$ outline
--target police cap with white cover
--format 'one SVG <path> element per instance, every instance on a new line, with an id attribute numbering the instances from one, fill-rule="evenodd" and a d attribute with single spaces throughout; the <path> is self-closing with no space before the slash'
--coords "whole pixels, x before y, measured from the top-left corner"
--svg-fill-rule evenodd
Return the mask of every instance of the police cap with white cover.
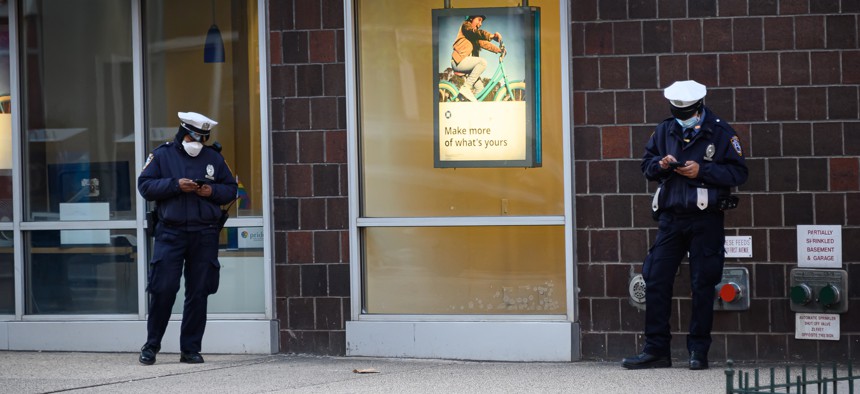
<path id="1" fill-rule="evenodd" d="M 664 90 L 664 97 L 670 101 L 672 115 L 679 119 L 687 119 L 694 115 L 701 108 L 702 100 L 706 94 L 706 87 L 703 85 L 693 80 L 687 80 L 685 81 L 677 81 Z"/>
<path id="2" fill-rule="evenodd" d="M 212 128 L 219 123 L 199 113 L 191 112 L 178 112 L 178 116 L 181 121 L 182 126 L 187 129 L 205 136 L 209 135 Z"/>

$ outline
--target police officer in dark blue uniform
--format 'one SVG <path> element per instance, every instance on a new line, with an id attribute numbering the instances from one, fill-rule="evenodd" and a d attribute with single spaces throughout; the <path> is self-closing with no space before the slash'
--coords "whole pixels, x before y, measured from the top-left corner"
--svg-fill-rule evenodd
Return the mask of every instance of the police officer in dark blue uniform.
<path id="1" fill-rule="evenodd" d="M 150 262 L 147 289 L 150 294 L 147 339 L 141 350 L 139 361 L 147 365 L 154 364 L 169 320 L 184 270 L 185 282 L 185 297 L 180 337 L 180 361 L 187 363 L 203 363 L 205 359 L 200 355 L 202 338 L 205 330 L 208 296 L 216 292 L 219 284 L 220 266 L 218 252 L 221 212 L 220 206 L 235 200 L 237 193 L 237 182 L 219 151 L 202 143 L 208 141 L 211 130 L 218 123 L 200 114 L 191 112 L 179 112 L 181 124 L 174 140 L 161 145 L 150 154 L 138 179 L 138 190 L 145 199 L 157 203 L 158 224 L 155 229 L 153 255 Z"/>
<path id="2" fill-rule="evenodd" d="M 731 195 L 730 189 L 745 183 L 748 173 L 739 139 L 732 128 L 703 104 L 706 87 L 694 81 L 679 81 L 664 90 L 664 96 L 670 101 L 672 117 L 659 124 L 647 144 L 641 167 L 646 179 L 660 183 L 652 200 L 652 210 L 659 223 L 659 232 L 644 262 L 642 274 L 646 284 L 646 311 L 645 344 L 641 354 L 623 359 L 622 366 L 631 369 L 671 367 L 669 318 L 671 313 L 673 282 L 681 260 L 689 252 L 690 278 L 692 294 L 692 307 L 687 346 L 690 355 L 689 368 L 695 370 L 708 368 L 707 356 L 711 342 L 715 288 L 721 279 L 724 260 L 724 210 L 734 208 L 738 199 Z"/>

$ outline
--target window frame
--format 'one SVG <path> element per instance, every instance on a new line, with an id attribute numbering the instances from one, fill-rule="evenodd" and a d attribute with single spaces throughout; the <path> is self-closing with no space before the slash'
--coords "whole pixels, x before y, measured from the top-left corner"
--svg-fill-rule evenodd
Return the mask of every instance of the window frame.
<path id="1" fill-rule="evenodd" d="M 381 322 L 408 321 L 433 322 L 458 321 L 574 321 L 578 318 L 578 307 L 574 291 L 577 287 L 574 267 L 575 251 L 573 194 L 572 187 L 574 181 L 572 167 L 573 153 L 571 135 L 571 88 L 571 69 L 568 61 L 570 57 L 570 11 L 568 2 L 559 0 L 560 36 L 560 66 L 561 80 L 557 85 L 561 92 L 561 113 L 562 121 L 564 214 L 540 216 L 449 217 L 365 217 L 362 212 L 360 128 L 361 113 L 359 104 L 360 76 L 358 49 L 358 0 L 347 0 L 344 6 L 347 118 L 347 138 L 349 202 L 350 270 L 351 320 L 356 321 L 377 321 Z M 533 315 L 492 315 L 470 314 L 446 315 L 404 315 L 368 314 L 363 311 L 365 282 L 364 277 L 363 229 L 373 227 L 477 226 L 526 226 L 531 225 L 543 226 L 550 225 L 564 226 L 565 238 L 565 294 L 567 305 L 565 314 Z"/>
<path id="2" fill-rule="evenodd" d="M 136 197 L 133 208 L 135 220 L 85 221 L 23 221 L 24 207 L 23 198 L 25 169 L 22 164 L 22 137 L 21 106 L 12 106 L 12 191 L 13 221 L 0 223 L 0 231 L 13 231 L 13 250 L 15 309 L 14 314 L 0 314 L 0 322 L 23 321 L 146 321 L 148 297 L 145 289 L 149 256 L 149 250 L 144 245 L 148 240 L 145 231 L 146 200 Z M 130 230 L 135 232 L 140 243 L 137 250 L 137 314 L 110 314 L 88 315 L 71 314 L 39 315 L 25 314 L 25 258 L 28 254 L 23 234 L 29 232 L 43 230 L 61 230 L 66 229 Z M 256 2 L 257 30 L 248 34 L 257 34 L 257 50 L 249 52 L 249 56 L 256 56 L 260 66 L 258 70 L 261 151 L 259 163 L 254 163 L 261 166 L 262 216 L 229 218 L 225 227 L 262 227 L 266 237 L 263 250 L 263 270 L 264 304 L 262 313 L 209 314 L 209 319 L 238 320 L 270 320 L 274 318 L 273 253 L 273 236 L 271 168 L 270 102 L 269 98 L 268 9 L 266 0 L 248 0 Z M 145 58 L 143 42 L 146 38 L 143 32 L 143 3 L 147 0 L 128 0 L 131 5 L 131 48 L 132 54 L 134 137 L 134 174 L 140 174 L 147 154 L 145 135 Z M 22 96 L 19 20 L 22 0 L 7 1 L 9 21 L 10 94 L 13 98 Z M 172 315 L 171 320 L 181 319 L 181 315 Z M 136 177 L 133 181 L 136 190 Z"/>

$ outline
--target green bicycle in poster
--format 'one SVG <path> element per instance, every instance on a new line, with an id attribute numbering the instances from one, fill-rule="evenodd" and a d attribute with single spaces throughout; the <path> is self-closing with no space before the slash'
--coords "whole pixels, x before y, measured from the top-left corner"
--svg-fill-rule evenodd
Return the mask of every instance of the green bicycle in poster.
<path id="1" fill-rule="evenodd" d="M 494 73 L 491 78 L 482 80 L 483 86 L 475 95 L 478 101 L 525 101 L 526 95 L 526 84 L 523 80 L 510 81 L 504 67 L 504 60 L 507 53 L 503 42 L 500 42 L 500 48 L 498 65 Z M 460 94 L 460 90 L 465 83 L 466 73 L 458 72 L 449 68 L 439 75 L 439 82 L 438 86 L 439 94 L 439 102 L 444 102 L 465 101 Z"/>

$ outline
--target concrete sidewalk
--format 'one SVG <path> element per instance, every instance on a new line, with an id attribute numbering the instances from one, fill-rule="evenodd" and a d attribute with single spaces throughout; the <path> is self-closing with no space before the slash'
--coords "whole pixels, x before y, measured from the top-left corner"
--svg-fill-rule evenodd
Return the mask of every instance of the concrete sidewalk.
<path id="1" fill-rule="evenodd" d="M 690 371 L 681 363 L 670 369 L 631 371 L 622 369 L 619 363 L 582 362 L 562 363 L 519 363 L 344 357 L 324 357 L 293 355 L 204 355 L 207 363 L 194 365 L 178 363 L 178 354 L 162 353 L 154 366 L 139 365 L 136 353 L 89 353 L 0 351 L 0 393 L 34 393 L 57 392 L 92 393 L 189 393 L 282 393 L 519 393 L 523 392 L 582 393 L 725 393 L 725 365 L 720 363 L 705 371 Z M 353 370 L 373 369 L 377 373 L 357 373 Z"/>

